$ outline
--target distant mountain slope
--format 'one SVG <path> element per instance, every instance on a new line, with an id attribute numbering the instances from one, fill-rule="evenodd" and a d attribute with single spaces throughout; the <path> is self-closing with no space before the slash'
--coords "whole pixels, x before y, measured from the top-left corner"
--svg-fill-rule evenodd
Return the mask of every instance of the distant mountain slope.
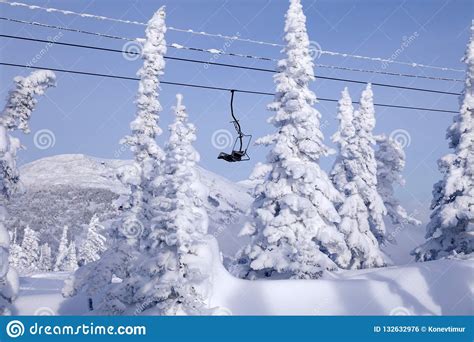
<path id="1" fill-rule="evenodd" d="M 20 237 L 25 226 L 28 225 L 34 229 L 40 231 L 42 242 L 50 242 L 53 246 L 57 246 L 61 229 L 65 224 L 70 227 L 71 237 L 80 238 L 83 225 L 88 223 L 93 214 L 97 212 L 106 221 L 115 215 L 112 204 L 119 194 L 126 192 L 121 183 L 116 179 L 115 175 L 120 168 L 130 164 L 130 161 L 101 159 L 79 154 L 69 154 L 44 158 L 25 165 L 21 169 L 21 180 L 25 189 L 24 193 L 16 197 L 9 206 L 11 226 L 16 227 Z M 237 236 L 243 223 L 245 210 L 250 205 L 251 199 L 245 188 L 200 167 L 199 171 L 203 184 L 209 188 L 209 196 L 206 204 L 210 218 L 210 233 L 216 237 L 224 254 L 232 255 L 245 240 Z"/>

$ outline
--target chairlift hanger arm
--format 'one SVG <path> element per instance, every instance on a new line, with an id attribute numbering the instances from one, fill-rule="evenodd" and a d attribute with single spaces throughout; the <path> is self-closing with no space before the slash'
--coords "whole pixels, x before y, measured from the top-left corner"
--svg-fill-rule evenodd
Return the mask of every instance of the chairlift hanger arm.
<path id="1" fill-rule="evenodd" d="M 250 160 L 249 155 L 248 157 L 247 151 L 252 135 L 247 135 L 242 132 L 240 124 L 238 120 L 235 115 L 233 106 L 234 94 L 236 90 L 230 88 L 231 96 L 230 107 L 231 111 L 231 115 L 233 119 L 232 123 L 233 123 L 238 135 L 234 143 L 234 145 L 230 154 L 223 152 L 219 153 L 218 159 L 222 159 L 229 162 L 237 162 Z M 244 150 L 244 137 L 249 140 Z M 240 148 L 236 149 L 237 141 L 239 143 L 239 147 Z"/>

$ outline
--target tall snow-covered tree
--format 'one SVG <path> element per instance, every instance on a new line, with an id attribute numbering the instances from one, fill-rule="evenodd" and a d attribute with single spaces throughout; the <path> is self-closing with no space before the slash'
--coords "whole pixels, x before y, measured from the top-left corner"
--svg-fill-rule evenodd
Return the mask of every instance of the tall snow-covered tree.
<path id="1" fill-rule="evenodd" d="M 252 222 L 246 225 L 242 233 L 252 235 L 252 243 L 239 252 L 239 263 L 243 264 L 244 271 L 240 275 L 249 278 L 268 276 L 274 273 L 295 278 L 318 278 L 326 270 L 333 270 L 337 268 L 335 261 L 347 257 L 348 250 L 342 234 L 337 231 L 336 225 L 340 219 L 334 205 L 340 198 L 340 194 L 333 186 L 327 175 L 319 166 L 319 157 L 328 155 L 331 151 L 323 142 L 323 135 L 320 128 L 321 115 L 313 106 L 317 101 L 315 94 L 307 87 L 314 78 L 313 64 L 309 50 L 309 40 L 306 28 L 306 20 L 300 0 L 291 0 L 286 17 L 284 40 L 286 44 L 284 51 L 287 57 L 278 63 L 278 73 L 274 78 L 276 85 L 275 101 L 269 105 L 269 110 L 276 112 L 269 121 L 277 129 L 275 133 L 260 139 L 257 143 L 273 146 L 266 160 L 272 167 L 264 182 L 256 186 L 255 199 L 251 211 Z"/>
<path id="2" fill-rule="evenodd" d="M 85 240 L 81 247 L 79 251 L 79 264 L 82 265 L 98 260 L 106 248 L 106 239 L 104 235 L 102 235 L 102 228 L 99 222 L 97 215 L 94 215 L 91 219 L 87 228 L 87 232 Z"/>
<path id="3" fill-rule="evenodd" d="M 68 237 L 68 226 L 65 225 L 63 228 L 62 234 L 57 253 L 56 254 L 56 258 L 54 266 L 54 271 L 59 271 L 64 270 L 66 266 L 65 265 L 68 253 L 69 240 Z"/>
<path id="4" fill-rule="evenodd" d="M 386 209 L 377 188 L 377 164 L 374 151 L 375 139 L 373 133 L 376 124 L 372 89 L 369 83 L 366 88 L 362 93 L 360 100 L 360 106 L 354 113 L 354 117 L 353 121 L 355 130 L 354 145 L 350 147 L 355 155 L 354 159 L 347 163 L 348 172 L 353 175 L 359 193 L 368 209 L 369 221 L 370 229 L 379 243 L 382 244 L 386 242 L 386 230 L 384 220 L 386 213 Z"/>
<path id="5" fill-rule="evenodd" d="M 77 255 L 77 250 L 75 241 L 71 241 L 69 245 L 67 250 L 67 254 L 64 266 L 64 271 L 74 271 L 78 268 Z"/>
<path id="6" fill-rule="evenodd" d="M 454 151 L 441 158 L 438 162 L 439 169 L 443 175 L 443 179 L 434 185 L 433 194 L 431 220 L 427 226 L 426 241 L 423 245 L 415 249 L 413 253 L 418 261 L 425 261 L 455 256 L 464 256 L 472 254 L 474 250 L 474 25 L 471 25 L 471 36 L 463 60 L 467 66 L 467 71 L 464 89 L 460 97 L 460 113 L 454 119 L 447 131 L 448 146 Z"/>
<path id="7" fill-rule="evenodd" d="M 27 134 L 29 131 L 28 121 L 37 103 L 34 95 L 43 95 L 46 89 L 54 85 L 55 79 L 55 75 L 50 71 L 40 70 L 32 73 L 26 77 L 14 77 L 15 88 L 9 92 L 5 107 L 2 112 L 0 118 L 0 194 L 4 199 L 8 201 L 18 188 L 19 182 L 19 173 L 16 164 L 16 155 L 21 146 L 19 139 L 12 137 L 8 131 L 21 130 Z M 0 205 L 0 314 L 10 314 L 10 305 L 15 298 L 18 290 L 18 280 L 15 270 L 9 266 L 9 256 L 10 238 L 5 223 L 8 217 L 8 213 L 4 207 Z"/>
<path id="8" fill-rule="evenodd" d="M 341 98 L 338 102 L 338 112 L 337 117 L 339 121 L 339 129 L 332 137 L 333 142 L 337 144 L 338 148 L 338 153 L 334 164 L 330 173 L 330 178 L 337 189 L 342 193 L 344 192 L 344 187 L 348 182 L 348 170 L 345 164 L 347 160 L 353 158 L 351 151 L 351 145 L 355 137 L 355 130 L 353 121 L 354 117 L 354 110 L 349 92 L 346 87 L 341 94 Z"/>
<path id="9" fill-rule="evenodd" d="M 39 242 L 39 234 L 27 226 L 24 230 L 23 238 L 21 246 L 21 249 L 23 253 L 23 257 L 20 260 L 20 268 L 23 270 L 30 270 L 28 271 L 36 270 L 38 267 L 40 253 Z"/>
<path id="10" fill-rule="evenodd" d="M 339 266 L 345 268 L 366 268 L 382 266 L 385 264 L 384 256 L 380 249 L 379 244 L 377 240 L 370 229 L 369 218 L 369 210 L 364 201 L 359 186 L 360 182 L 354 173 L 352 164 L 359 163 L 358 158 L 361 158 L 358 148 L 358 138 L 354 124 L 354 110 L 351 97 L 346 87 L 339 102 L 338 107 L 339 130 L 332 137 L 333 141 L 337 144 L 339 152 L 330 174 L 330 177 L 335 186 L 344 196 L 342 202 L 337 205 L 337 207 L 341 220 L 338 226 L 339 231 L 344 234 L 346 243 L 351 253 L 351 257 L 340 261 Z"/>
<path id="11" fill-rule="evenodd" d="M 395 197 L 394 184 L 405 185 L 405 180 L 401 174 L 405 166 L 405 154 L 400 143 L 395 140 L 382 135 L 375 137 L 378 148 L 375 153 L 375 157 L 377 162 L 377 188 L 387 210 L 387 214 L 393 225 L 419 225 L 422 223 L 407 212 L 401 205 L 398 199 Z"/>
<path id="12" fill-rule="evenodd" d="M 165 18 L 165 7 L 163 6 L 154 15 L 148 23 L 145 33 L 146 38 L 143 43 L 142 53 L 143 65 L 138 72 L 140 79 L 136 101 L 137 111 L 135 119 L 131 123 L 131 134 L 123 139 L 122 143 L 129 145 L 134 155 L 134 164 L 119 175 L 121 181 L 129 191 L 129 195 L 121 204 L 121 217 L 112 228 L 110 239 L 112 246 L 102 254 L 100 259 L 81 268 L 76 273 L 67 283 L 63 293 L 67 295 L 73 295 L 83 288 L 91 298 L 100 290 L 108 292 L 107 298 L 112 298 L 108 304 L 109 313 L 120 312 L 124 306 L 119 297 L 126 302 L 131 300 L 133 293 L 121 293 L 117 286 L 110 284 L 114 275 L 125 280 L 133 276 L 134 270 L 130 268 L 133 261 L 141 254 L 143 249 L 148 250 L 148 237 L 154 229 L 153 219 L 156 215 L 158 204 L 155 199 L 161 179 L 162 163 L 165 154 L 156 142 L 157 136 L 162 132 L 158 125 L 159 114 L 162 109 L 158 98 L 160 86 L 159 78 L 164 72 L 165 64 L 164 57 L 167 48 L 165 38 L 166 29 Z M 116 308 L 111 307 L 116 304 Z"/>
<path id="13" fill-rule="evenodd" d="M 195 141 L 195 127 L 187 121 L 188 116 L 182 101 L 182 96 L 177 94 L 177 104 L 174 108 L 176 116 L 175 122 L 169 126 L 170 135 L 165 151 L 164 177 L 161 183 L 157 200 L 160 204 L 160 215 L 155 218 L 154 230 L 149 234 L 147 244 L 141 257 L 137 259 L 133 267 L 136 271 L 134 275 L 125 280 L 118 287 L 126 289 L 134 295 L 130 298 L 120 299 L 130 305 L 135 304 L 137 313 L 168 315 L 188 314 L 187 315 L 203 314 L 207 292 L 208 270 L 203 269 L 197 261 L 197 249 L 207 232 L 208 226 L 208 217 L 203 203 L 207 195 L 207 190 L 201 183 L 199 174 L 195 168 L 200 156 L 191 144 Z M 110 303 L 116 308 L 115 303 L 105 300 L 106 307 Z"/>
<path id="14" fill-rule="evenodd" d="M 40 250 L 40 254 L 39 259 L 38 268 L 43 271 L 51 271 L 52 269 L 52 252 L 51 248 L 48 243 L 45 243 L 41 245 Z"/>
<path id="15" fill-rule="evenodd" d="M 157 143 L 155 138 L 163 132 L 158 125 L 159 117 L 162 108 L 158 98 L 160 86 L 159 77 L 163 75 L 165 66 L 164 56 L 167 48 L 165 38 L 166 28 L 165 19 L 166 15 L 164 6 L 157 11 L 149 22 L 145 32 L 146 36 L 142 51 L 143 67 L 137 72 L 140 78 L 138 92 L 136 100 L 137 112 L 135 118 L 130 125 L 132 133 L 123 139 L 122 143 L 129 145 L 134 155 L 134 164 L 130 172 L 120 178 L 130 190 L 130 195 L 127 202 L 122 205 L 124 209 L 123 218 L 119 226 L 119 238 L 125 238 L 127 244 L 137 246 L 140 239 L 145 240 L 152 228 L 151 221 L 154 217 L 154 203 L 153 198 L 156 194 L 156 190 L 159 185 L 160 175 L 164 153 Z"/>

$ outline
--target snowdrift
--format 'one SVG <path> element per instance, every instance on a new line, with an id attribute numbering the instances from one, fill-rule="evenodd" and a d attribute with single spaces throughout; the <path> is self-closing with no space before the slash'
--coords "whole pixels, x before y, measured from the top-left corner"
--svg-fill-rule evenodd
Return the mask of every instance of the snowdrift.
<path id="1" fill-rule="evenodd" d="M 317 280 L 261 280 L 253 281 L 238 279 L 229 274 L 222 265 L 217 243 L 214 239 L 210 238 L 207 247 L 201 250 L 201 259 L 212 267 L 212 292 L 209 307 L 218 307 L 216 314 L 229 315 L 474 315 L 474 309 L 471 299 L 474 287 L 474 260 L 442 260 L 395 267 L 353 271 L 340 271 L 326 278 Z M 80 296 L 64 299 L 60 292 L 68 273 L 38 274 L 21 278 L 20 297 L 15 303 L 18 315 L 46 314 L 73 315 L 88 314 L 86 298 Z"/>

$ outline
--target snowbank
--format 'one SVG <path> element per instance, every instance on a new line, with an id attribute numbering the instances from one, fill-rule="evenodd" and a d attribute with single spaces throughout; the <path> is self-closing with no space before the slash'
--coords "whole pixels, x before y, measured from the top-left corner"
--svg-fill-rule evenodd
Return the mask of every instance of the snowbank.
<path id="1" fill-rule="evenodd" d="M 474 260 L 443 260 L 393 267 L 333 273 L 331 277 L 317 280 L 265 280 L 251 281 L 233 278 L 222 265 L 216 241 L 210 238 L 208 248 L 201 250 L 201 258 L 212 265 L 213 272 L 212 279 L 213 289 L 209 307 L 222 307 L 217 313 L 239 315 L 470 315 L 474 314 L 474 307 L 471 300 L 474 287 Z M 32 315 L 38 310 L 44 313 L 66 315 L 87 314 L 86 299 L 79 297 L 65 300 L 60 294 L 61 286 L 68 273 L 40 274 L 21 278 L 20 296 L 16 303 L 19 315 Z"/>

